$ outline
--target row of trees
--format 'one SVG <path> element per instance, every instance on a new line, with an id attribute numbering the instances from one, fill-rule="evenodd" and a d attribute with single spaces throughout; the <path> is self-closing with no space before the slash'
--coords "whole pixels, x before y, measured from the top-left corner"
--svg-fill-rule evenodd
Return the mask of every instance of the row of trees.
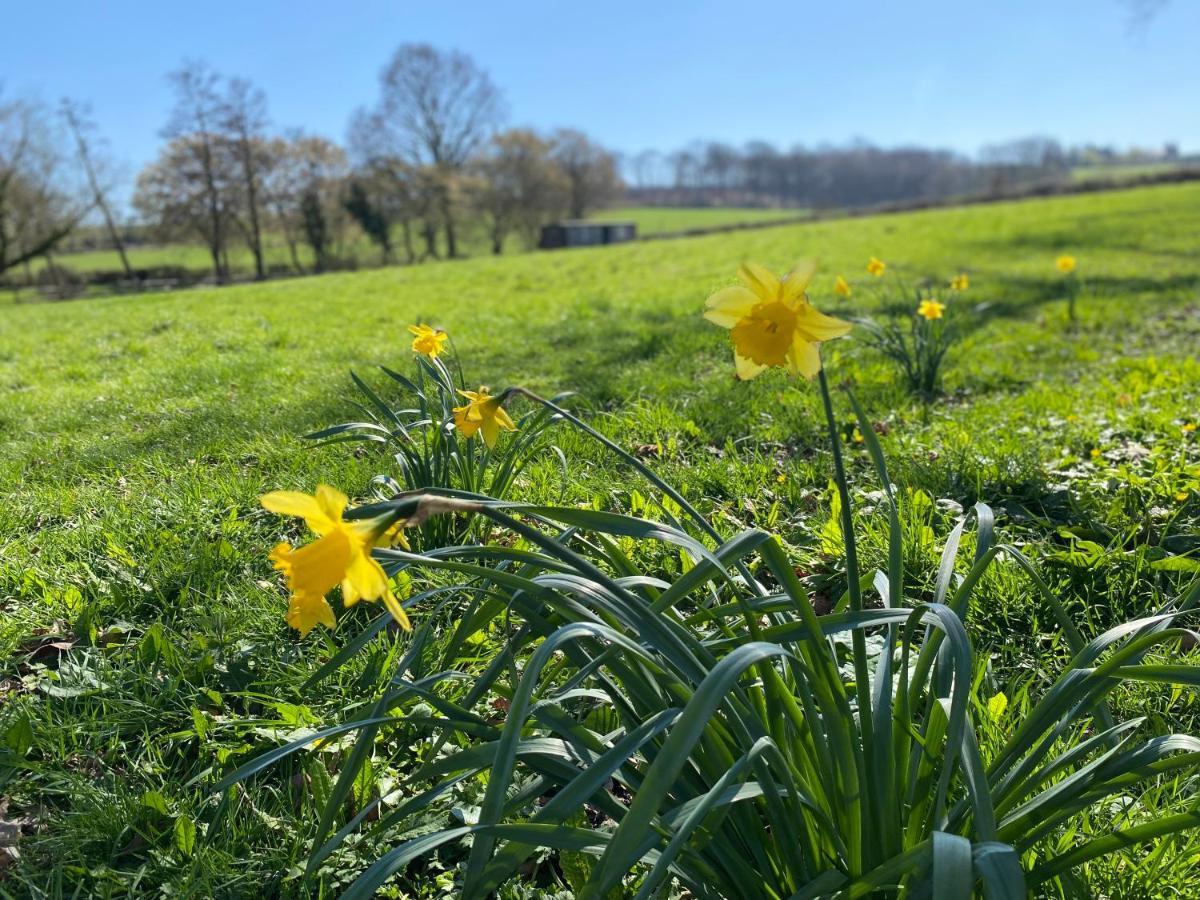
<path id="1" fill-rule="evenodd" d="M 740 148 L 722 142 L 696 142 L 667 155 L 650 149 L 626 158 L 625 165 L 633 194 L 648 202 L 687 204 L 747 203 L 819 208 L 852 207 L 918 199 L 933 199 L 1001 191 L 1024 183 L 1065 180 L 1074 167 L 1155 160 L 1179 161 L 1179 149 L 1171 144 L 1156 152 L 1134 150 L 1121 154 L 1111 148 L 1091 146 L 1066 148 L 1052 138 L 1035 136 L 983 147 L 975 159 L 952 151 L 915 147 L 881 148 L 862 141 L 843 146 L 781 150 L 764 141 L 753 141 Z"/>
<path id="2" fill-rule="evenodd" d="M 325 137 L 272 127 L 264 93 L 243 79 L 223 77 L 201 62 L 190 62 L 169 76 L 175 97 L 157 158 L 137 174 L 132 202 L 139 219 L 157 241 L 203 243 L 218 281 L 231 276 L 230 249 L 248 247 L 256 277 L 269 275 L 269 244 L 287 244 L 291 269 L 302 270 L 304 255 L 317 272 L 337 263 L 363 234 L 378 247 L 384 262 L 461 256 L 464 226 L 483 227 L 493 252 L 500 253 L 511 236 L 535 246 L 541 225 L 564 216 L 581 217 L 614 201 L 623 191 L 616 156 L 580 131 L 564 128 L 545 136 L 528 129 L 503 129 L 506 112 L 503 97 L 486 72 L 465 55 L 422 45 L 403 45 L 381 73 L 378 101 L 352 114 L 345 147 Z M 123 233 L 109 198 L 117 179 L 84 108 L 65 101 L 58 115 L 25 100 L 0 104 L 0 272 L 50 254 L 85 220 L 103 225 L 127 275 L 132 276 Z"/>
<path id="3" fill-rule="evenodd" d="M 461 254 L 463 221 L 483 219 L 494 252 L 500 253 L 509 234 L 534 245 L 541 224 L 564 215 L 580 217 L 614 199 L 622 189 L 615 156 L 579 131 L 562 129 L 546 138 L 525 129 L 499 130 L 504 118 L 503 98 L 486 73 L 461 53 L 443 53 L 425 44 L 401 46 L 381 75 L 379 102 L 352 115 L 346 151 L 329 140 L 296 132 L 272 135 L 263 94 L 241 79 L 224 80 L 201 64 L 190 64 L 172 76 L 177 100 L 159 158 L 139 175 L 133 202 L 140 215 L 168 238 L 200 238 L 208 248 L 219 279 L 229 275 L 228 247 L 235 238 L 250 248 L 258 278 L 265 276 L 264 235 L 269 228 L 287 241 L 293 266 L 300 268 L 299 243 L 309 246 L 315 270 L 324 269 L 342 253 L 348 235 L 362 233 L 377 245 L 385 262 L 393 261 L 400 250 L 405 262 Z"/>

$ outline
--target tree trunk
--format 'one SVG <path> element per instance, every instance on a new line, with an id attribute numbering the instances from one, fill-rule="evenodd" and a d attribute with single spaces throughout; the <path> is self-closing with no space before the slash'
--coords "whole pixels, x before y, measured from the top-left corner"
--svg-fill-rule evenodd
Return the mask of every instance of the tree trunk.
<path id="1" fill-rule="evenodd" d="M 107 230 L 120 258 L 126 278 L 134 279 L 134 273 L 127 256 L 123 241 L 117 228 L 105 195 L 99 184 L 87 145 L 75 112 L 67 101 L 63 101 L 64 111 L 69 126 L 76 140 L 78 153 L 96 204 L 101 211 Z"/>
<path id="2" fill-rule="evenodd" d="M 289 232 L 286 235 L 292 265 L 297 273 L 303 273 L 303 267 L 298 255 L 297 241 Z"/>
<path id="3" fill-rule="evenodd" d="M 222 273 L 221 254 L 219 246 L 214 243 L 211 238 L 208 242 L 209 249 L 214 271 L 214 276 L 219 284 L 222 280 Z"/>
<path id="4" fill-rule="evenodd" d="M 401 223 L 402 226 L 403 240 L 408 264 L 412 264 L 416 261 L 416 256 L 413 245 L 411 229 L 409 220 L 406 218 Z"/>
<path id="5" fill-rule="evenodd" d="M 422 226 L 422 233 L 425 243 L 425 258 L 440 259 L 437 248 L 437 238 L 436 227 L 428 221 L 425 221 Z"/>
<path id="6" fill-rule="evenodd" d="M 266 277 L 263 255 L 258 205 L 257 188 L 252 159 L 253 149 L 247 136 L 242 137 L 242 151 L 243 173 L 246 185 L 248 210 L 250 225 L 250 244 L 255 262 L 255 276 L 257 280 L 262 280 Z"/>

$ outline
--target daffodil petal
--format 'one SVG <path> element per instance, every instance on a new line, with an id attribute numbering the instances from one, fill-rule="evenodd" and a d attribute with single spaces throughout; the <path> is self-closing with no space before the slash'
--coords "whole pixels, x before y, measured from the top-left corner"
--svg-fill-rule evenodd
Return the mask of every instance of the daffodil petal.
<path id="1" fill-rule="evenodd" d="M 756 304 L 760 302 L 758 297 L 746 287 L 735 285 L 717 291 L 708 298 L 704 318 L 716 325 L 730 329 L 741 319 L 747 316 Z"/>
<path id="2" fill-rule="evenodd" d="M 343 513 L 349 502 L 348 497 L 340 491 L 328 485 L 320 484 L 317 488 L 315 495 L 317 501 L 321 509 L 330 520 L 336 522 L 341 521 Z"/>
<path id="3" fill-rule="evenodd" d="M 305 637 L 317 624 L 322 624 L 331 629 L 336 627 L 336 620 L 332 609 L 322 595 L 296 594 L 290 598 L 286 620 L 289 626 L 300 632 L 301 637 Z"/>
<path id="4" fill-rule="evenodd" d="M 739 266 L 738 276 L 748 288 L 762 300 L 774 300 L 778 298 L 780 293 L 780 283 L 778 278 L 766 268 L 756 263 L 750 262 L 744 262 Z"/>
<path id="5" fill-rule="evenodd" d="M 378 600 L 389 590 L 387 577 L 379 563 L 365 552 L 357 553 L 345 572 L 345 578 L 342 584 L 344 602 L 348 605 L 352 605 L 360 600 Z"/>
<path id="6" fill-rule="evenodd" d="M 411 622 L 400 602 L 389 589 L 383 594 L 382 599 L 385 606 L 403 630 L 408 631 L 412 630 Z"/>
<path id="7" fill-rule="evenodd" d="M 480 427 L 484 442 L 488 448 L 494 447 L 498 438 L 500 429 L 495 417 L 487 417 L 483 419 Z"/>
<path id="8" fill-rule="evenodd" d="M 464 407 L 460 412 L 456 410 L 455 417 L 456 426 L 463 435 L 467 438 L 471 438 L 479 429 L 481 422 L 477 419 L 474 420 L 468 417 L 467 411 Z"/>
<path id="9" fill-rule="evenodd" d="M 300 492 L 292 491 L 275 491 L 263 495 L 260 499 L 262 506 L 269 511 L 282 515 L 303 518 L 311 529 L 318 534 L 323 534 L 333 527 L 333 520 L 327 515 L 317 498 Z"/>
<path id="10" fill-rule="evenodd" d="M 511 431 L 517 430 L 517 426 L 507 412 L 502 407 L 497 406 L 495 412 L 495 419 L 501 428 Z"/>
<path id="11" fill-rule="evenodd" d="M 803 335 L 809 342 L 830 340 L 847 334 L 852 328 L 852 324 L 836 318 L 825 315 L 809 304 L 804 304 L 797 314 L 797 332 Z"/>
<path id="12" fill-rule="evenodd" d="M 804 295 L 816 271 L 816 265 L 808 260 L 796 265 L 784 278 L 781 283 L 782 297 L 785 301 L 797 300 Z"/>
<path id="13" fill-rule="evenodd" d="M 821 360 L 817 344 L 808 342 L 797 336 L 788 352 L 788 368 L 794 374 L 802 375 L 810 380 L 818 374 L 821 368 Z"/>
<path id="14" fill-rule="evenodd" d="M 767 366 L 756 363 L 751 360 L 740 355 L 735 352 L 734 356 L 736 376 L 741 380 L 749 380 L 755 378 L 765 370 Z"/>

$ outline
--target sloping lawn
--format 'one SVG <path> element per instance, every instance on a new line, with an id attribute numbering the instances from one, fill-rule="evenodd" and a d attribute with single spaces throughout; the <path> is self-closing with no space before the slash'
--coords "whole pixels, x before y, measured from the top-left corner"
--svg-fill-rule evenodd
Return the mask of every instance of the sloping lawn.
<path id="1" fill-rule="evenodd" d="M 389 459 L 345 446 L 311 448 L 298 435 L 357 416 L 351 369 L 399 403 L 376 365 L 409 370 L 409 323 L 423 320 L 448 329 L 471 379 L 498 388 L 519 383 L 543 392 L 576 391 L 574 406 L 734 531 L 748 524 L 779 530 L 804 566 L 821 564 L 821 534 L 830 516 L 827 461 L 815 392 L 778 374 L 735 384 L 726 335 L 699 318 L 705 297 L 750 258 L 781 271 L 801 257 L 820 261 L 813 302 L 842 317 L 879 313 L 878 285 L 970 273 L 962 340 L 949 353 L 945 396 L 927 410 L 907 398 L 892 369 L 852 336 L 827 348 L 830 379 L 852 379 L 879 432 L 896 479 L 932 536 L 951 529 L 954 510 L 983 498 L 997 509 L 999 527 L 1038 561 L 1087 634 L 1153 608 L 1189 583 L 1200 548 L 1200 362 L 1200 185 L 1186 185 L 799 225 L 689 239 L 378 270 L 174 294 L 0 306 L 0 813 L 18 824 L 17 858 L 0 859 L 0 894 L 119 896 L 167 887 L 184 896 L 297 895 L 319 791 L 303 768 L 262 777 L 239 795 L 230 826 L 205 836 L 206 778 L 305 729 L 336 722 L 374 688 L 361 672 L 302 689 L 314 667 L 369 619 L 352 610 L 337 633 L 316 631 L 302 642 L 283 623 L 285 599 L 264 555 L 286 527 L 255 504 L 262 491 L 332 483 L 359 497 Z M 974 641 L 991 652 L 996 682 L 1033 678 L 1064 652 L 1028 584 L 1013 576 L 989 584 L 987 609 L 968 622 Z M 650 489 L 598 447 L 563 429 L 567 475 L 549 458 L 526 474 L 523 498 L 627 511 Z M 1197 849 L 1189 844 L 1155 857 L 1131 850 L 1127 865 L 1092 864 L 1082 876 L 1095 894 L 1118 894 L 1131 877 L 1153 892 L 1192 873 Z M 1193 698 L 1148 690 L 1120 701 L 1159 728 L 1194 732 Z M 398 896 L 452 896 L 457 856 L 445 849 Z M 1082 284 L 1078 327 L 1068 327 L 1056 254 L 1076 255 Z M 324 894 L 335 893 L 381 851 L 365 844 L 320 876 Z M 847 413 L 847 452 L 862 492 L 877 489 Z M 374 774 L 393 788 L 406 776 L 401 753 Z M 861 517 L 869 556 L 883 528 L 869 510 Z M 870 255 L 888 261 L 889 275 L 877 283 L 863 271 Z M 854 284 L 849 300 L 831 293 L 838 272 Z M 311 754 L 336 773 L 338 745 Z M 936 566 L 933 540 L 911 552 Z"/>

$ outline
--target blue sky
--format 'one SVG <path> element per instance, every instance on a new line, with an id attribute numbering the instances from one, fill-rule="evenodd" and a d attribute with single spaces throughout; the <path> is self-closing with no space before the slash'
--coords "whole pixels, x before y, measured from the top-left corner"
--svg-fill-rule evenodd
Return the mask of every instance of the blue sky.
<path id="1" fill-rule="evenodd" d="M 154 156 L 172 98 L 164 75 L 187 57 L 205 59 L 222 73 L 247 77 L 267 91 L 273 121 L 280 127 L 300 127 L 341 140 L 351 110 L 374 100 L 378 72 L 397 45 L 414 40 L 466 51 L 490 72 L 507 97 L 511 125 L 581 127 L 617 150 L 674 149 L 695 138 L 813 145 L 861 137 L 883 145 L 918 143 L 974 152 L 983 144 L 1037 132 L 1065 140 L 1158 146 L 1169 140 L 1200 152 L 1200 2 L 1173 0 L 1145 28 L 1131 29 L 1129 9 L 1118 0 L 1052 0 L 861 2 L 701 2 L 602 0 L 591 2 L 435 2 L 224 0 L 193 3 L 41 0 L 8 4 L 0 40 L 0 79 L 6 95 L 31 95 L 51 102 L 66 94 L 90 102 L 113 150 L 133 170 Z"/>

